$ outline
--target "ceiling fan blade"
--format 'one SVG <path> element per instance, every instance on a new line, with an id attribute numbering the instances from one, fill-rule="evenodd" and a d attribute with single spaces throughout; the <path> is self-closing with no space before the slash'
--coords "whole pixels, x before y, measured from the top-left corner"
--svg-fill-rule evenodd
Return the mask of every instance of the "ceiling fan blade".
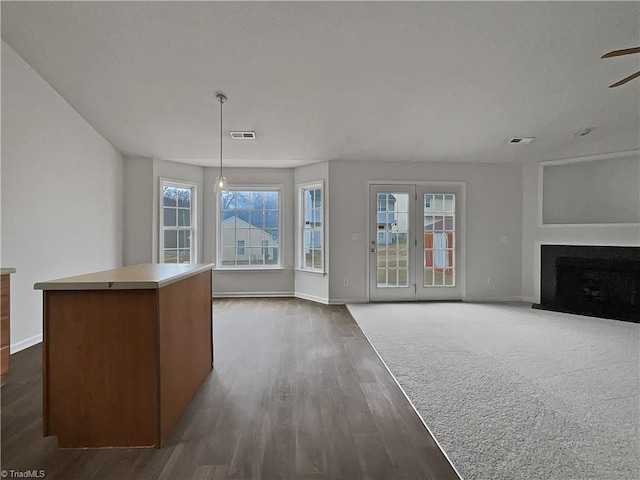
<path id="1" fill-rule="evenodd" d="M 616 87 L 624 84 L 638 77 L 640 77 L 640 71 L 637 72 L 609 86 L 609 88 L 611 88 Z"/>
<path id="2" fill-rule="evenodd" d="M 608 58 L 625 55 L 636 53 L 640 53 L 640 47 L 635 47 L 631 48 L 623 49 L 619 50 L 615 50 L 607 53 L 602 56 L 601 58 Z"/>

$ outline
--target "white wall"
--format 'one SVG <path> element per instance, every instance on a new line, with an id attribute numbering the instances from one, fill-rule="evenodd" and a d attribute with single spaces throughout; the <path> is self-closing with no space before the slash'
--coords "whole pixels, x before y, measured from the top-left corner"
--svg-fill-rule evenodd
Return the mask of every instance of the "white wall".
<path id="1" fill-rule="evenodd" d="M 523 173 L 523 222 L 522 273 L 522 295 L 525 300 L 538 304 L 540 300 L 540 244 L 592 245 L 640 246 L 640 227 L 636 225 L 587 225 L 583 226 L 561 225 L 547 225 L 543 226 L 538 224 L 539 192 L 539 163 L 532 163 L 524 166 Z M 635 142 L 632 140 L 626 144 L 632 147 Z M 617 194 L 614 187 L 610 194 Z M 640 178 L 636 178 L 636 182 L 640 182 Z"/>
<path id="2" fill-rule="evenodd" d="M 409 181 L 420 182 L 435 181 L 466 182 L 466 299 L 517 299 L 521 296 L 522 196 L 521 192 L 522 170 L 521 165 L 498 164 L 424 163 L 364 162 L 340 162 L 329 163 L 329 182 L 331 189 L 331 221 L 329 237 L 331 273 L 329 287 L 329 294 L 331 303 L 367 301 L 368 295 L 366 287 L 368 205 L 369 197 L 367 181 Z M 361 233 L 361 240 L 352 240 L 353 233 Z M 493 285 L 487 285 L 486 277 L 493 277 Z M 343 286 L 343 279 L 349 279 L 349 286 Z M 508 242 L 501 242 L 502 236 L 507 237 Z"/>
<path id="3" fill-rule="evenodd" d="M 329 205 L 330 197 L 329 172 L 328 162 L 321 162 L 297 168 L 294 170 L 296 204 L 295 231 L 294 237 L 297 246 L 301 241 L 301 237 L 300 227 L 298 223 L 300 214 L 299 209 L 298 188 L 302 184 L 319 181 L 324 182 L 324 227 L 325 249 L 325 273 L 324 275 L 313 272 L 308 272 L 300 270 L 295 270 L 295 296 L 302 298 L 329 304 L 329 253 L 330 245 L 328 244 L 330 223 L 330 210 Z M 295 262 L 300 262 L 297 258 Z"/>
<path id="4" fill-rule="evenodd" d="M 16 352 L 42 340 L 42 292 L 33 290 L 34 282 L 118 267 L 122 260 L 122 156 L 4 42 L 2 42 L 2 83 L 1 254 L 2 266 L 16 267 L 17 273 L 12 276 L 11 293 L 11 353 Z"/>
<path id="5" fill-rule="evenodd" d="M 273 185 L 282 185 L 282 196 L 281 200 L 282 210 L 282 254 L 283 270 L 256 270 L 239 272 L 235 271 L 213 271 L 213 296 L 225 296 L 249 294 L 253 296 L 272 295 L 292 296 L 294 292 L 294 169 L 226 168 L 224 171 L 230 186 Z M 204 220 L 204 262 L 216 262 L 215 255 L 216 244 L 214 235 L 216 222 L 216 202 L 213 184 L 220 171 L 217 168 L 204 168 L 204 201 L 207 206 L 208 210 Z"/>

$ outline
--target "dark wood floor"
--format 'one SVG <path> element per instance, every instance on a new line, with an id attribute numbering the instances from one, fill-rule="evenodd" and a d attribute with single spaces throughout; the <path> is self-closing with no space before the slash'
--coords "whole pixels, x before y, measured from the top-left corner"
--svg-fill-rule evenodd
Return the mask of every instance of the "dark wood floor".
<path id="1" fill-rule="evenodd" d="M 6 470 L 45 470 L 47 479 L 261 479 L 360 479 L 458 479 L 456 474 L 344 306 L 326 306 L 295 299 L 235 299 L 214 301 L 215 368 L 161 449 L 56 449 L 56 437 L 42 438 L 41 346 L 35 346 L 11 356 L 11 373 L 1 391 L 2 422 L 1 467 Z"/>

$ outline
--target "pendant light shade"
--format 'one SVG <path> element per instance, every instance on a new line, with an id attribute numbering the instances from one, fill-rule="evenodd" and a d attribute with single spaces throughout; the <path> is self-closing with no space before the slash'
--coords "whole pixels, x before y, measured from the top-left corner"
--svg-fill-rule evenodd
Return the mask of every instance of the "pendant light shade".
<path id="1" fill-rule="evenodd" d="M 216 178 L 215 189 L 217 191 L 223 191 L 227 190 L 227 186 L 228 186 L 226 177 L 224 176 L 219 176 Z"/>
<path id="2" fill-rule="evenodd" d="M 216 179 L 214 189 L 217 193 L 217 191 L 226 191 L 228 186 L 226 177 L 223 174 L 223 105 L 227 99 L 223 94 L 219 94 L 215 96 L 220 104 L 220 175 Z"/>

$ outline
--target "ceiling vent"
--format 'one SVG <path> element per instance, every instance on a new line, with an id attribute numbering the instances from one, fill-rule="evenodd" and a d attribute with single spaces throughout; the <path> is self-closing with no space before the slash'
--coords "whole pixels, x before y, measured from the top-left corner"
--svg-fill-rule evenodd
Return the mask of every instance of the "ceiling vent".
<path id="1" fill-rule="evenodd" d="M 529 144 L 535 140 L 535 137 L 514 137 L 508 141 L 508 144 Z"/>
<path id="2" fill-rule="evenodd" d="M 244 140 L 255 139 L 256 137 L 255 132 L 251 131 L 232 131 L 230 132 L 229 132 L 232 139 L 240 139 Z"/>

